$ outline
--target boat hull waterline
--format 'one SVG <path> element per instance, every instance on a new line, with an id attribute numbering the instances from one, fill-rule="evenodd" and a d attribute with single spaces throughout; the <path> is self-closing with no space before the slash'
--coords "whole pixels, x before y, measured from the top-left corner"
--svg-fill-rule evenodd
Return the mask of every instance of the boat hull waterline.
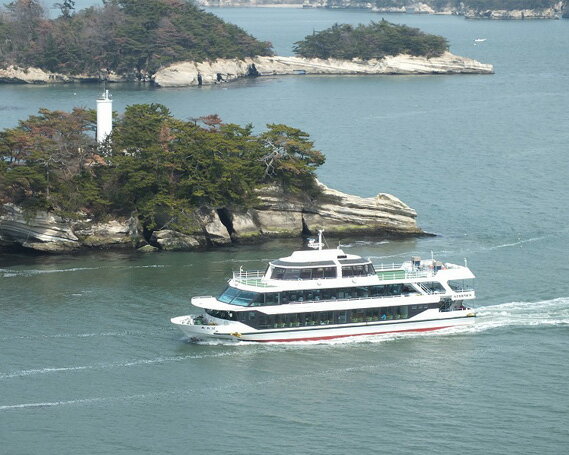
<path id="1" fill-rule="evenodd" d="M 369 323 L 364 325 L 345 327 L 323 327 L 297 328 L 276 330 L 260 331 L 251 333 L 234 331 L 230 332 L 219 330 L 220 326 L 187 324 L 183 322 L 187 316 L 172 318 L 171 322 L 181 330 L 189 340 L 194 341 L 215 340 L 261 342 L 290 342 L 323 341 L 362 336 L 379 336 L 384 335 L 435 331 L 455 327 L 474 325 L 475 319 L 473 312 L 466 315 L 444 319 L 410 322 Z"/>

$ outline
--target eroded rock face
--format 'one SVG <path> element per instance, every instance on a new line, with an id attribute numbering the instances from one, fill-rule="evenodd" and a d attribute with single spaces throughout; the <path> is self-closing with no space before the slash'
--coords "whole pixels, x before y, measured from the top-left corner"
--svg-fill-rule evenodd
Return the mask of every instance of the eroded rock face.
<path id="1" fill-rule="evenodd" d="M 73 228 L 74 232 L 80 239 L 82 246 L 93 247 L 107 247 L 136 246 L 138 242 L 142 239 L 141 233 L 141 228 L 136 218 L 133 217 L 125 221 L 112 220 L 104 223 L 92 223 L 90 222 L 74 224 Z"/>
<path id="2" fill-rule="evenodd" d="M 485 10 L 467 9 L 464 13 L 465 18 L 470 19 L 482 19 L 505 20 L 518 20 L 541 19 L 559 19 L 561 8 L 561 4 L 557 7 L 553 8 L 527 9 L 519 10 Z"/>
<path id="3" fill-rule="evenodd" d="M 196 232 L 188 234 L 166 229 L 153 232 L 150 239 L 151 245 L 164 250 L 193 250 L 210 246 L 219 246 L 274 237 L 299 237 L 304 234 L 313 234 L 323 228 L 328 235 L 361 234 L 380 236 L 396 235 L 409 236 L 424 234 L 416 223 L 416 212 L 394 196 L 382 193 L 373 198 L 362 198 L 331 189 L 318 182 L 321 194 L 312 199 L 304 193 L 290 194 L 277 186 L 268 186 L 258 190 L 256 204 L 251 208 L 202 208 L 193 213 L 197 223 Z M 37 251 L 57 253 L 66 253 L 82 248 L 112 248 L 123 247 L 136 248 L 145 243 L 140 225 L 135 217 L 125 220 L 113 220 L 102 223 L 95 223 L 89 220 L 70 222 L 43 211 L 27 218 L 22 210 L 11 204 L 6 204 L 0 215 L 0 245 L 17 245 Z"/>
<path id="4" fill-rule="evenodd" d="M 319 229 L 324 229 L 328 235 L 351 233 L 363 233 L 375 235 L 397 234 L 402 235 L 415 235 L 423 233 L 416 224 L 416 212 L 394 196 L 382 193 L 374 198 L 362 198 L 331 189 L 319 182 L 321 193 L 316 199 L 312 200 L 300 195 L 288 195 L 276 187 L 270 187 L 259 191 L 260 204 L 251 210 L 253 216 L 257 221 L 262 234 L 272 236 L 297 236 L 309 232 L 314 233 Z"/>
<path id="5" fill-rule="evenodd" d="M 196 212 L 196 217 L 204 232 L 206 239 L 213 245 L 225 245 L 231 243 L 231 239 L 230 234 L 227 228 L 223 223 L 220 218 L 218 211 L 204 208 Z"/>
<path id="6" fill-rule="evenodd" d="M 59 217 L 53 215 L 45 212 L 39 212 L 32 216 L 26 216 L 22 209 L 12 204 L 5 204 L 0 213 L 0 241 L 6 245 L 17 245 L 34 250 L 48 252 L 69 252 L 78 249 L 80 245 L 78 237 L 74 234 L 69 223 Z"/>
<path id="7" fill-rule="evenodd" d="M 161 230 L 159 231 L 154 231 L 150 239 L 151 243 L 158 245 L 160 249 L 167 251 L 192 250 L 206 246 L 205 238 L 203 237 L 187 235 L 173 230 Z"/>
<path id="8" fill-rule="evenodd" d="M 492 65 L 481 63 L 475 60 L 458 56 L 446 51 L 441 57 L 426 58 L 407 55 L 389 56 L 382 59 L 375 59 L 367 61 L 360 60 L 316 59 L 310 59 L 299 57 L 284 57 L 280 56 L 247 58 L 242 60 L 230 59 L 219 59 L 213 62 L 200 63 L 196 62 L 186 62 L 176 63 L 161 69 L 154 75 L 154 82 L 158 85 L 166 87 L 186 86 L 227 82 L 253 74 L 261 76 L 312 74 L 456 74 L 472 73 L 485 74 L 493 73 Z"/>
<path id="9" fill-rule="evenodd" d="M 12 204 L 4 204 L 0 212 L 0 244 L 7 246 L 19 246 L 29 249 L 42 252 L 61 253 L 71 252 L 85 247 L 94 248 L 105 248 L 130 247 L 138 245 L 142 239 L 140 226 L 137 219 L 133 217 L 127 220 L 113 220 L 103 223 L 95 223 L 90 220 L 70 221 L 43 211 L 39 211 L 34 214 L 25 214 L 22 209 Z"/>
<path id="10" fill-rule="evenodd" d="M 17 83 L 40 84 L 60 82 L 70 82 L 70 78 L 66 76 L 59 74 L 43 71 L 42 69 L 30 67 L 31 68 L 22 68 L 12 65 L 4 69 L 0 68 L 0 82 Z"/>

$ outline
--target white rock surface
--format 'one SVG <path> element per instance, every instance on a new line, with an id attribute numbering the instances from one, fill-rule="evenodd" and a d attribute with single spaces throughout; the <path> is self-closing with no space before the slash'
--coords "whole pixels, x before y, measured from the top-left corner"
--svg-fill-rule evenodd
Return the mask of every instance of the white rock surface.
<path id="1" fill-rule="evenodd" d="M 59 74 L 44 71 L 38 68 L 22 68 L 11 65 L 6 68 L 0 68 L 0 81 L 7 82 L 16 82 L 32 84 L 38 84 L 60 82 L 68 82 L 71 80 L 69 77 Z"/>
<path id="2" fill-rule="evenodd" d="M 69 223 L 58 217 L 45 212 L 39 212 L 32 216 L 26 216 L 22 209 L 12 204 L 4 204 L 0 213 L 0 242 L 4 244 L 18 244 L 35 250 L 42 251 L 64 252 L 73 250 L 80 247 L 79 239 L 73 232 Z"/>
<path id="3" fill-rule="evenodd" d="M 360 60 L 316 59 L 310 59 L 299 57 L 284 57 L 280 56 L 247 58 L 242 60 L 228 59 L 220 59 L 213 62 L 188 62 L 176 63 L 161 69 L 155 74 L 154 81 L 158 86 L 169 87 L 199 85 L 199 75 L 203 85 L 227 82 L 249 75 L 253 67 L 260 76 L 288 75 L 303 74 L 403 74 L 461 74 L 468 73 L 489 74 L 493 72 L 492 65 L 481 63 L 475 60 L 458 56 L 447 52 L 439 57 L 427 58 L 407 55 L 389 56 L 382 59 L 375 59 L 367 61 Z"/>
<path id="4" fill-rule="evenodd" d="M 314 201 L 301 196 L 284 194 L 279 188 L 271 187 L 260 190 L 258 195 L 260 203 L 251 210 L 257 222 L 261 232 L 266 235 L 299 235 L 306 229 L 314 233 L 319 229 L 325 229 L 328 234 L 356 232 L 364 232 L 377 235 L 387 234 L 410 235 L 423 233 L 416 224 L 416 212 L 394 196 L 383 193 L 371 198 L 364 198 L 340 192 L 319 183 L 322 192 Z"/>
<path id="5" fill-rule="evenodd" d="M 231 238 L 229 232 L 224 224 L 222 223 L 216 210 L 210 209 L 203 209 L 198 211 L 196 216 L 205 233 L 206 238 L 214 245 L 222 245 L 231 243 Z"/>
<path id="6" fill-rule="evenodd" d="M 74 227 L 74 232 L 81 240 L 82 246 L 97 247 L 115 247 L 123 245 L 128 246 L 134 243 L 140 237 L 138 224 L 136 219 L 132 218 L 128 220 L 112 220 L 108 222 L 91 224 L 92 223 L 81 223 Z"/>
<path id="7" fill-rule="evenodd" d="M 161 230 L 152 232 L 151 242 L 159 245 L 160 249 L 168 251 L 179 250 L 190 250 L 205 246 L 205 239 L 200 239 L 195 236 L 187 235 L 171 230 Z"/>

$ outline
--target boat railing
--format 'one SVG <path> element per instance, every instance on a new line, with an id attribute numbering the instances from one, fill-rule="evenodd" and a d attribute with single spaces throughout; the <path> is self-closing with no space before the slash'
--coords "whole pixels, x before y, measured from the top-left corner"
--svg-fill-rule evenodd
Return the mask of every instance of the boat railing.
<path id="1" fill-rule="evenodd" d="M 241 284 L 249 285 L 253 286 L 262 287 L 267 287 L 272 286 L 264 281 L 265 272 L 261 270 L 246 271 L 246 270 L 233 271 L 233 280 Z"/>
<path id="2" fill-rule="evenodd" d="M 387 268 L 379 269 L 374 266 L 376 273 L 381 280 L 403 280 L 421 278 L 425 278 L 430 277 L 435 275 L 434 271 L 430 269 L 416 269 L 410 270 L 403 268 Z"/>

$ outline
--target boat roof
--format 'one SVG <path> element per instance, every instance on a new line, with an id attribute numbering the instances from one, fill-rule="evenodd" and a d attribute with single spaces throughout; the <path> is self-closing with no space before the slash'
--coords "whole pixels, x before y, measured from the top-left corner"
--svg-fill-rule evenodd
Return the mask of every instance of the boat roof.
<path id="1" fill-rule="evenodd" d="M 344 265 L 367 264 L 371 262 L 367 259 L 353 254 L 346 254 L 343 250 L 339 249 L 305 250 L 294 251 L 290 256 L 281 258 L 270 262 L 271 265 L 281 267 L 326 267 L 335 266 L 338 262 Z"/>

